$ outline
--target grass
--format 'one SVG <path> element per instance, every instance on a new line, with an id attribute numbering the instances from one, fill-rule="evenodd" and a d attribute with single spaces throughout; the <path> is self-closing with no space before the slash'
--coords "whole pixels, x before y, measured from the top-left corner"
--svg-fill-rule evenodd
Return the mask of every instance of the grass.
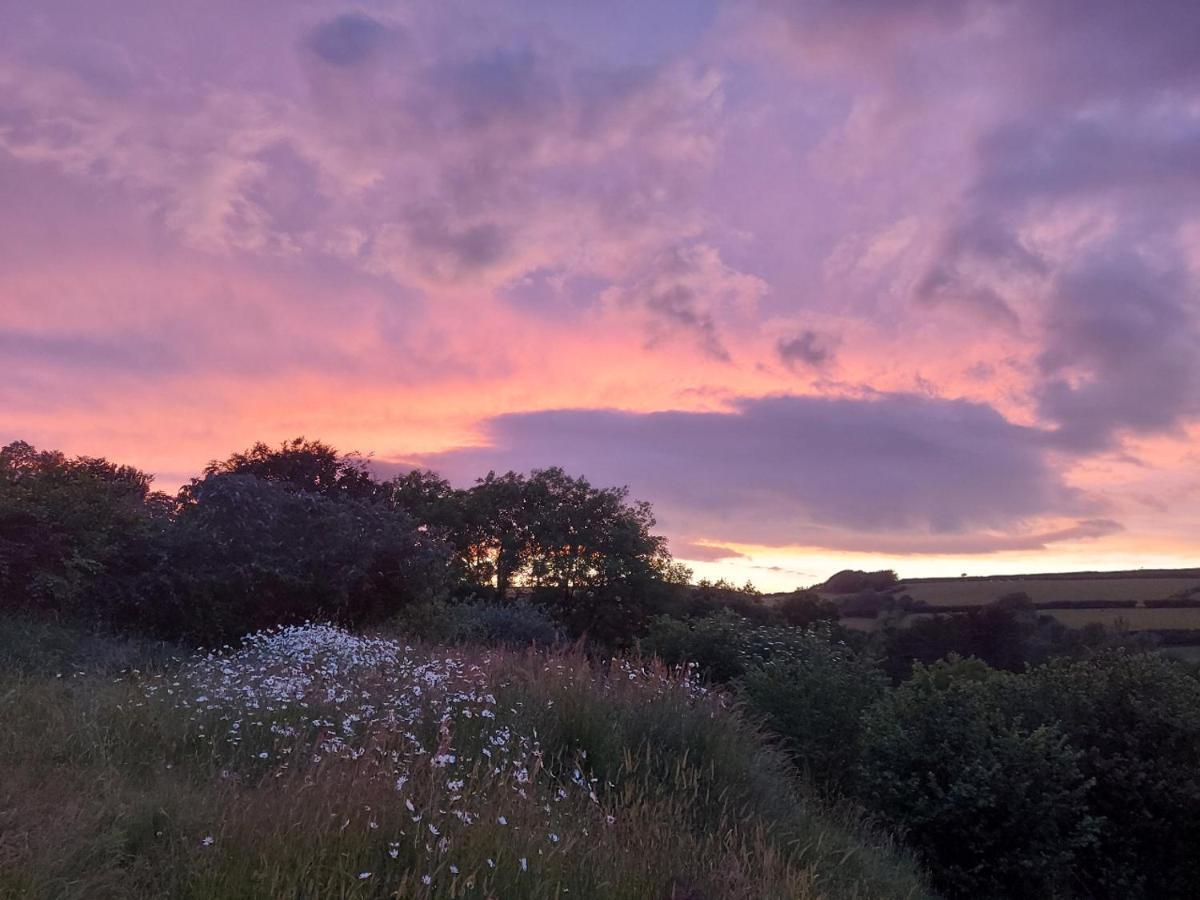
<path id="1" fill-rule="evenodd" d="M 914 864 L 849 810 L 820 804 L 791 774 L 784 759 L 725 697 L 652 665 L 620 660 L 604 668 L 576 655 L 441 649 L 311 627 L 265 636 L 234 654 L 176 659 L 171 647 L 110 639 L 27 622 L 2 620 L 0 632 L 0 896 L 18 898 L 373 898 L 378 897 L 847 898 L 928 896 Z"/>
<path id="2" fill-rule="evenodd" d="M 1182 591 L 1200 588 L 1200 576 L 1120 577 L 1097 577 L 1085 575 L 1077 578 L 1064 577 L 1048 578 L 1026 577 L 924 581 L 903 581 L 898 592 L 933 605 L 950 605 L 987 604 L 1008 593 L 1025 592 L 1035 603 L 1059 601 L 1131 600 L 1140 601 L 1167 598 Z"/>
<path id="3" fill-rule="evenodd" d="M 1046 613 L 1071 628 L 1078 628 L 1095 622 L 1112 627 L 1122 621 L 1127 629 L 1133 631 L 1172 629 L 1200 629 L 1200 608 L 1135 608 L 1131 609 L 1104 609 L 1051 610 Z"/>

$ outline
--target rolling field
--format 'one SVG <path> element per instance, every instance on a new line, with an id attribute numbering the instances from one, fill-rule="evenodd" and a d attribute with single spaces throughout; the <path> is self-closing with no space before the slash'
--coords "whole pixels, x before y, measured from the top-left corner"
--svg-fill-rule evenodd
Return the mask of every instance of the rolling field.
<path id="1" fill-rule="evenodd" d="M 1200 609 L 1076 609 L 1044 611 L 1040 614 L 1051 616 L 1070 628 L 1081 628 L 1089 624 L 1097 623 L 1112 627 L 1120 621 L 1131 631 L 1189 629 L 1200 629 Z M 906 617 L 906 621 L 932 616 L 935 612 L 923 613 L 911 613 Z M 859 621 L 855 619 L 845 619 L 844 623 L 848 624 Z"/>
<path id="2" fill-rule="evenodd" d="M 949 580 L 906 580 L 901 582 L 899 592 L 932 605 L 985 605 L 1008 593 L 1024 592 L 1036 603 L 1067 601 L 1155 600 L 1170 597 L 1185 591 L 1200 591 L 1200 573 L 1184 576 L 1174 575 L 1158 577 L 1107 577 L 1088 573 L 1076 578 L 1057 576 L 1022 576 L 973 579 L 969 578 Z"/>
<path id="3" fill-rule="evenodd" d="M 842 625 L 859 631 L 874 632 L 886 626 L 903 627 L 914 620 L 938 614 L 939 610 L 950 612 L 963 611 L 964 607 L 982 607 L 1012 593 L 1025 593 L 1038 608 L 1039 615 L 1050 615 L 1069 628 L 1080 628 L 1093 623 L 1112 628 L 1119 623 L 1130 631 L 1200 631 L 1200 608 L 1161 608 L 1155 603 L 1181 597 L 1200 601 L 1200 569 L 1154 571 L 1058 573 L 981 577 L 914 579 L 901 580 L 892 593 L 894 597 L 906 596 L 928 605 L 928 611 L 882 612 L 876 619 L 865 615 L 843 616 Z M 846 603 L 846 595 L 821 594 L 827 599 Z M 1172 648 L 1179 651 L 1200 650 L 1199 646 Z M 1075 608 L 1052 608 L 1058 604 Z M 1116 608 L 1115 603 L 1129 604 Z"/>

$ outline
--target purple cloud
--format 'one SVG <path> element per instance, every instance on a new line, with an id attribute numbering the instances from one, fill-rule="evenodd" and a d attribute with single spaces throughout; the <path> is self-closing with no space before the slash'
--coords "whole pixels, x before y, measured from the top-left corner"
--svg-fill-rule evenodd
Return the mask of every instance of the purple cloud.
<path id="1" fill-rule="evenodd" d="M 567 410 L 505 415 L 484 424 L 489 446 L 452 451 L 423 459 L 424 463 L 462 481 L 492 468 L 523 470 L 563 463 L 601 483 L 628 484 L 635 494 L 654 502 L 669 533 L 742 543 L 801 544 L 848 549 L 919 547 L 931 553 L 1041 546 L 1049 541 L 1098 533 L 1094 525 L 1073 527 L 1057 534 L 1031 532 L 1026 525 L 1042 516 L 1088 515 L 1097 505 L 1067 485 L 1049 462 L 1045 433 L 1010 423 L 987 405 L 893 394 L 863 400 L 789 396 L 741 400 L 727 413 L 625 413 L 603 410 Z"/>

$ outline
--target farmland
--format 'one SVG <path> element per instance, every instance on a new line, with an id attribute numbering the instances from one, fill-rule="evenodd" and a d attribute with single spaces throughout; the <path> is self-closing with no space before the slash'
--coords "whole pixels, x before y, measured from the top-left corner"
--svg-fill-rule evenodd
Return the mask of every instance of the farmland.
<path id="1" fill-rule="evenodd" d="M 840 624 L 856 632 L 871 634 L 906 628 L 936 616 L 981 612 L 1001 603 L 1037 616 L 1038 621 L 1076 630 L 1098 625 L 1114 633 L 1129 633 L 1180 658 L 1191 659 L 1200 654 L 1200 569 L 1105 572 L 1047 573 L 1020 575 L 901 579 L 861 590 L 832 590 L 834 579 L 813 589 L 821 599 L 837 606 Z M 765 599 L 768 605 L 777 606 L 789 595 L 771 595 Z"/>
<path id="2" fill-rule="evenodd" d="M 1138 602 L 1168 598 L 1187 592 L 1200 592 L 1200 570 L 1180 570 L 1161 574 L 1140 575 L 1136 573 L 1070 573 L 1059 575 L 1031 575 L 949 579 L 905 579 L 900 584 L 898 590 L 932 606 L 945 605 L 987 604 L 1006 594 L 1017 592 L 1026 593 L 1034 603 L 1134 600 Z"/>

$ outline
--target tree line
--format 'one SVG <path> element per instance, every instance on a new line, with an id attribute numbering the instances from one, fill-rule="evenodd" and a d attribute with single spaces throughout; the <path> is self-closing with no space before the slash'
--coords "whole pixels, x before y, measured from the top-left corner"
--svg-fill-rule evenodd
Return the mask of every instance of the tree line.
<path id="1" fill-rule="evenodd" d="M 323 442 L 298 438 L 273 447 L 263 443 L 213 462 L 173 496 L 152 490 L 152 477 L 132 467 L 93 457 L 70 457 L 17 442 L 0 449 L 0 597 L 4 607 L 146 629 L 162 636 L 200 642 L 224 641 L 261 627 L 308 620 L 326 620 L 357 626 L 393 616 L 408 607 L 440 597 L 483 598 L 504 604 L 517 592 L 548 610 L 572 632 L 618 644 L 629 641 L 653 614 L 669 605 L 672 589 L 687 582 L 691 572 L 673 562 L 647 503 L 629 500 L 626 488 L 599 488 L 558 468 L 487 474 L 467 489 L 457 489 L 433 472 L 418 470 L 378 480 L 360 454 L 341 454 Z"/>

